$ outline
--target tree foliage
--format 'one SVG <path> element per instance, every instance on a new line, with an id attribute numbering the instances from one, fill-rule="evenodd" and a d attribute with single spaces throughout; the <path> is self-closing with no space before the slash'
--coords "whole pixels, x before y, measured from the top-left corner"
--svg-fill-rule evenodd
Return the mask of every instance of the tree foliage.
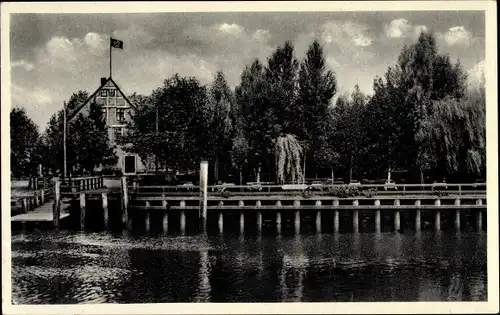
<path id="1" fill-rule="evenodd" d="M 66 140 L 67 156 L 67 163 L 68 175 L 94 172 L 97 167 L 117 164 L 117 157 L 113 148 L 109 142 L 108 132 L 101 107 L 93 102 L 89 104 L 89 109 L 88 114 L 79 113 L 75 115 L 76 111 L 89 97 L 88 93 L 84 91 L 80 91 L 72 95 L 66 105 L 67 115 L 67 136 Z M 62 172 L 64 165 L 63 129 L 64 127 L 64 109 L 62 108 L 50 118 L 46 129 L 42 136 L 42 142 L 40 146 L 40 154 L 43 158 L 43 166 L 48 168 L 54 172 Z"/>
<path id="2" fill-rule="evenodd" d="M 13 108 L 10 113 L 10 120 L 11 168 L 11 172 L 14 177 L 28 176 L 33 175 L 36 171 L 39 160 L 38 149 L 40 138 L 37 125 L 27 116 L 26 111 L 22 108 Z"/>
<path id="3" fill-rule="evenodd" d="M 148 166 L 156 161 L 160 166 L 172 171 L 196 169 L 200 160 L 209 160 L 216 181 L 235 171 L 239 172 L 240 178 L 276 180 L 281 183 L 302 180 L 306 171 L 311 175 L 324 177 L 334 173 L 346 179 L 385 178 L 387 170 L 408 170 L 409 180 L 415 180 L 425 173 L 436 177 L 485 176 L 486 158 L 484 85 L 477 91 L 466 90 L 467 77 L 459 61 L 452 62 L 449 56 L 439 52 L 434 34 L 422 32 L 414 44 L 403 47 L 395 63 L 381 76 L 374 79 L 373 94 L 368 98 L 356 84 L 350 95 L 344 94 L 337 97 L 333 106 L 337 91 L 337 82 L 333 69 L 328 68 L 320 41 L 312 42 L 303 60 L 296 59 L 293 43 L 288 41 L 272 52 L 265 62 L 255 59 L 243 69 L 240 79 L 233 92 L 221 70 L 217 72 L 212 83 L 206 86 L 193 77 L 184 77 L 176 74 L 165 80 L 164 84 L 147 95 L 134 94 L 130 98 L 135 105 L 135 110 L 128 124 L 127 133 L 121 143 L 127 151 L 137 153 Z M 76 117 L 68 139 L 68 161 L 71 166 L 92 169 L 97 163 L 106 164 L 107 159 L 91 161 L 97 154 L 113 157 L 103 142 L 89 140 L 102 136 L 102 121 L 97 114 L 100 110 L 93 108 L 91 118 Z M 59 169 L 62 164 L 62 111 L 53 115 L 38 147 L 44 152 L 44 163 L 54 169 Z M 82 91 L 72 96 L 68 104 L 69 112 L 74 110 L 89 96 Z M 84 130 L 92 136 L 81 134 L 77 130 Z"/>

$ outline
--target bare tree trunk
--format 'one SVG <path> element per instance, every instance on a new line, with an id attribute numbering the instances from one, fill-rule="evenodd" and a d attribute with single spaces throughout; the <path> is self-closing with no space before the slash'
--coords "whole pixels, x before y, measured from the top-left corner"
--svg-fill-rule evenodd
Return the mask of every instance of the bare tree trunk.
<path id="1" fill-rule="evenodd" d="M 240 167 L 239 174 L 239 185 L 242 185 L 242 171 Z"/>
<path id="2" fill-rule="evenodd" d="M 420 181 L 423 186 L 424 183 L 424 173 L 422 169 L 420 171 Z"/>

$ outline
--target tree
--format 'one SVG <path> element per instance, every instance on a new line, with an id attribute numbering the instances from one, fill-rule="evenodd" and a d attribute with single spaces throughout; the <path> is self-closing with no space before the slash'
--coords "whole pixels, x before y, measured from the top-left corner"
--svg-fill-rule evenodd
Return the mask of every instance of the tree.
<path id="1" fill-rule="evenodd" d="M 369 139 L 367 147 L 367 153 L 369 157 L 383 161 L 384 168 L 393 167 L 410 170 L 418 170 L 422 182 L 424 177 L 424 172 L 429 170 L 431 164 L 427 139 L 425 130 L 428 126 L 428 117 L 432 115 L 436 102 L 450 97 L 459 101 L 465 97 L 465 84 L 466 76 L 458 61 L 454 66 L 447 55 L 439 55 L 435 38 L 432 33 L 426 33 L 422 32 L 414 45 L 403 47 L 395 67 L 390 67 L 385 76 L 385 83 L 382 79 L 376 78 L 374 88 L 375 92 L 367 108 L 367 119 L 370 123 L 367 129 L 372 131 L 366 135 Z"/>
<path id="2" fill-rule="evenodd" d="M 269 123 L 266 119 L 266 104 L 263 92 L 264 88 L 264 79 L 263 66 L 259 60 L 255 60 L 250 66 L 246 66 L 241 75 L 241 79 L 240 84 L 236 87 L 235 92 L 236 104 L 241 114 L 241 133 L 248 143 L 249 150 L 248 151 L 247 162 L 250 168 L 254 170 L 257 180 L 260 181 L 260 169 L 262 164 L 266 163 L 270 148 L 267 142 L 270 138 L 269 133 L 270 128 Z"/>
<path id="3" fill-rule="evenodd" d="M 234 97 L 229 87 L 222 71 L 218 71 L 210 88 L 209 93 L 210 115 L 210 134 L 212 135 L 211 144 L 212 151 L 210 155 L 214 157 L 214 178 L 217 183 L 219 180 L 219 171 L 220 159 L 224 156 L 224 152 L 228 152 L 231 148 L 231 134 L 233 130 L 231 115 L 234 105 Z M 225 158 L 223 163 L 229 162 L 229 159 Z"/>
<path id="4" fill-rule="evenodd" d="M 52 172 L 61 171 L 63 168 L 64 161 L 63 146 L 63 120 L 64 110 L 62 105 L 61 109 L 52 115 L 49 121 L 46 129 L 42 137 L 42 146 L 43 165 L 49 168 Z M 67 142 L 67 163 L 69 172 L 76 164 L 76 147 L 73 138 L 76 134 L 71 129 L 71 122 L 68 123 Z M 84 91 L 80 91 L 76 93 L 73 93 L 66 105 L 67 113 L 68 118 L 73 116 L 74 111 L 78 109 L 89 97 L 88 93 Z"/>
<path id="5" fill-rule="evenodd" d="M 338 98 L 335 106 L 333 110 L 334 120 L 334 139 L 335 147 L 342 157 L 340 163 L 344 170 L 349 169 L 349 180 L 353 180 L 353 172 L 364 151 L 365 142 L 363 138 L 364 136 L 363 130 L 364 126 L 363 120 L 365 115 L 366 96 L 360 90 L 358 85 L 356 85 L 349 101 L 345 95 Z"/>
<path id="6" fill-rule="evenodd" d="M 238 169 L 239 173 L 239 184 L 242 185 L 243 169 L 248 163 L 248 159 L 250 148 L 248 142 L 241 133 L 235 137 L 232 142 L 231 155 L 231 160 L 234 166 Z"/>
<path id="7" fill-rule="evenodd" d="M 27 115 L 25 109 L 21 108 L 13 108 L 10 113 L 11 161 L 11 174 L 15 177 L 28 176 L 34 174 L 36 171 L 39 160 L 37 157 L 37 146 L 39 146 L 39 134 L 38 127 Z"/>
<path id="8" fill-rule="evenodd" d="M 102 106 L 91 101 L 88 116 L 80 113 L 76 119 L 71 125 L 72 139 L 75 151 L 75 166 L 83 173 L 92 173 L 96 167 L 115 165 L 118 160 L 114 148 L 110 143 L 105 119 L 102 114 Z"/>
<path id="9" fill-rule="evenodd" d="M 293 183 L 298 182 L 296 183 L 304 182 L 304 174 L 301 167 L 301 162 L 303 155 L 303 150 L 300 144 L 294 135 L 287 134 L 281 136 L 276 139 L 275 144 L 276 171 L 277 181 L 279 184 L 283 184 L 289 181 Z"/>
<path id="10" fill-rule="evenodd" d="M 177 170 L 189 170 L 195 167 L 198 160 L 210 156 L 210 137 L 207 127 L 210 121 L 209 108 L 207 101 L 207 89 L 192 77 L 181 77 L 177 74 L 165 80 L 163 86 L 153 91 L 150 97 L 139 98 L 137 109 L 128 127 L 129 131 L 122 143 L 129 143 L 128 151 L 135 152 L 139 154 L 144 161 L 151 154 L 155 156 L 167 167 Z"/>
<path id="11" fill-rule="evenodd" d="M 287 41 L 282 47 L 278 47 L 274 53 L 268 59 L 268 65 L 264 68 L 265 86 L 265 98 L 267 105 L 266 116 L 269 122 L 270 130 L 273 135 L 269 135 L 273 140 L 280 133 L 300 134 L 300 117 L 296 117 L 297 107 L 298 85 L 297 78 L 299 66 L 298 60 L 294 57 L 294 48 L 291 42 Z"/>
<path id="12" fill-rule="evenodd" d="M 301 63 L 298 80 L 299 84 L 297 111 L 294 117 L 297 122 L 296 134 L 307 144 L 309 148 L 307 156 L 311 168 L 316 175 L 319 167 L 324 166 L 329 163 L 325 158 L 327 156 L 326 152 L 330 149 L 327 141 L 329 130 L 328 130 L 331 125 L 329 107 L 331 100 L 335 94 L 337 89 L 336 79 L 332 71 L 327 69 L 323 51 L 323 49 L 316 39 L 309 47 L 306 55 L 306 59 Z"/>

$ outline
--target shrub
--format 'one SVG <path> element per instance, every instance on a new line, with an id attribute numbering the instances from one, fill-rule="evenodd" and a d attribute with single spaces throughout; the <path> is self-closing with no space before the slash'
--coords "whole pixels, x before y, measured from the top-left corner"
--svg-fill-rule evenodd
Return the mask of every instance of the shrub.
<path id="1" fill-rule="evenodd" d="M 312 197 L 313 196 L 313 192 L 310 190 L 304 190 L 302 193 L 302 197 L 307 198 L 307 199 Z"/>
<path id="2" fill-rule="evenodd" d="M 363 196 L 367 198 L 371 198 L 376 194 L 376 190 L 373 188 L 371 188 L 367 190 L 363 190 L 362 192 Z"/>
<path id="3" fill-rule="evenodd" d="M 447 191 L 439 190 L 437 191 L 435 191 L 434 194 L 439 197 L 446 196 L 450 195 L 449 194 Z"/>
<path id="4" fill-rule="evenodd" d="M 219 195 L 223 198 L 227 198 L 226 199 L 231 197 L 233 196 L 232 192 L 227 190 L 222 190 L 224 191 L 221 191 Z"/>

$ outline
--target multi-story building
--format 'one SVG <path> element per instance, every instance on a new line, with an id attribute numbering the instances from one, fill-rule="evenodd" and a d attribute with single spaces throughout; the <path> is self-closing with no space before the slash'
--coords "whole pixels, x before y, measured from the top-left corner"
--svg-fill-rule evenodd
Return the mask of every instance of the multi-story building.
<path id="1" fill-rule="evenodd" d="M 115 168 L 121 170 L 123 174 L 135 174 L 144 170 L 145 167 L 138 155 L 125 152 L 122 146 L 117 144 L 117 140 L 124 135 L 126 127 L 127 121 L 134 109 L 134 106 L 111 77 L 107 78 L 101 78 L 100 85 L 98 89 L 81 105 L 72 113 L 68 117 L 68 123 L 80 113 L 88 114 L 91 102 L 101 105 L 108 130 L 109 139 L 112 145 L 116 145 L 116 153 L 118 157 L 118 161 Z"/>

